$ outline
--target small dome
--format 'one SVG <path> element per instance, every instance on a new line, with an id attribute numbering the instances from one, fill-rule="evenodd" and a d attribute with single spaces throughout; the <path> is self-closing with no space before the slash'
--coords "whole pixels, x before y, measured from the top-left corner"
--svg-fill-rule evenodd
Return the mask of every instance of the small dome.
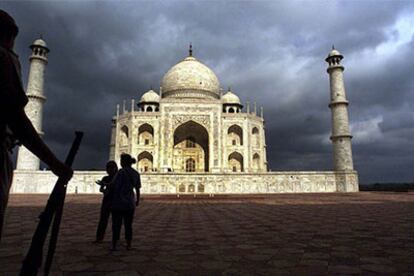
<path id="1" fill-rule="evenodd" d="M 164 76 L 162 80 L 163 97 L 168 97 L 170 94 L 176 97 L 186 97 L 189 95 L 206 95 L 203 97 L 208 97 L 212 96 L 218 99 L 219 95 L 219 91 L 220 87 L 218 79 L 214 72 L 208 67 L 192 56 L 189 56 L 172 67 Z"/>
<path id="2" fill-rule="evenodd" d="M 222 103 L 225 104 L 234 104 L 241 105 L 241 103 L 239 97 L 237 95 L 230 91 L 229 91 L 224 95 L 222 97 Z"/>
<path id="3" fill-rule="evenodd" d="M 156 92 L 151 89 L 152 90 L 150 90 L 143 94 L 140 100 L 140 103 L 150 103 L 148 102 L 155 103 L 159 103 L 160 99 L 160 97 Z"/>
<path id="4" fill-rule="evenodd" d="M 337 50 L 334 48 L 333 48 L 328 55 L 327 59 L 328 58 L 335 56 L 338 56 L 343 57 L 341 53 Z"/>
<path id="5" fill-rule="evenodd" d="M 33 43 L 32 46 L 41 46 L 47 48 L 47 44 L 46 43 L 43 39 L 39 38 L 40 39 L 36 39 Z"/>

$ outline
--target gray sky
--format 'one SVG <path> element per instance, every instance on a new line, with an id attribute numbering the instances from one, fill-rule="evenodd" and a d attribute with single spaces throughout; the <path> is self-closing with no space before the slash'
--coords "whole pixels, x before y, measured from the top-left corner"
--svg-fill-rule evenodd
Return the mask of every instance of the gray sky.
<path id="1" fill-rule="evenodd" d="M 80 129 L 87 133 L 74 168 L 81 169 L 103 168 L 108 156 L 110 133 L 110 120 L 116 109 L 116 104 L 133 98 L 138 99 L 150 86 L 159 87 L 161 79 L 168 69 L 187 55 L 188 42 L 192 41 L 195 56 L 215 72 L 224 88 L 231 86 L 243 101 L 255 101 L 264 106 L 269 167 L 273 170 L 332 170 L 332 148 L 328 138 L 330 134 L 329 83 L 324 59 L 333 45 L 344 55 L 346 92 L 348 96 L 355 168 L 359 171 L 361 183 L 414 181 L 414 108 L 414 79 L 412 75 L 414 71 L 414 1 L 259 1 L 251 2 L 209 1 L 109 2 L 57 1 L 21 2 L 1 2 L 0 7 L 13 15 L 21 30 L 14 49 L 20 55 L 25 83 L 27 79 L 30 51 L 28 47 L 41 32 L 50 49 L 45 88 L 48 100 L 45 105 L 43 121 L 46 141 L 63 159 L 73 138 L 73 130 Z"/>

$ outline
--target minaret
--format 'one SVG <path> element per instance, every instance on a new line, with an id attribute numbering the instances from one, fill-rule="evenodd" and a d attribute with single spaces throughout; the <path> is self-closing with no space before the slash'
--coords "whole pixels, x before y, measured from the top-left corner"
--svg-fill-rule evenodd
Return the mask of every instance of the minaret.
<path id="1" fill-rule="evenodd" d="M 353 164 L 351 142 L 352 137 L 349 130 L 348 109 L 348 103 L 345 92 L 343 76 L 344 67 L 341 64 L 342 56 L 334 47 L 325 60 L 328 64 L 328 68 L 327 70 L 330 80 L 330 89 L 331 101 L 329 105 L 332 115 L 332 134 L 330 138 L 333 145 L 334 167 L 335 171 L 353 170 Z"/>
<path id="2" fill-rule="evenodd" d="M 115 152 L 116 136 L 117 132 L 116 130 L 117 122 L 117 118 L 114 116 L 111 121 L 111 132 L 110 145 L 109 160 L 115 160 Z"/>
<path id="3" fill-rule="evenodd" d="M 35 40 L 31 46 L 32 53 L 29 59 L 30 63 L 30 68 L 26 94 L 29 100 L 25 108 L 25 112 L 40 136 L 43 136 L 42 127 L 42 123 L 43 105 L 46 100 L 44 93 L 44 74 L 45 68 L 48 62 L 47 55 L 49 51 L 45 42 L 41 37 L 40 39 Z M 16 168 L 18 170 L 39 170 L 40 166 L 40 160 L 22 145 L 18 152 L 18 156 Z"/>

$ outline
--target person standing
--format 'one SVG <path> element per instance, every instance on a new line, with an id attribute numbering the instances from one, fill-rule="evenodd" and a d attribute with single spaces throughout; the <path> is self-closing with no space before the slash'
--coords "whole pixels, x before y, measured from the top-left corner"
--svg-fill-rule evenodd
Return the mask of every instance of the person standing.
<path id="1" fill-rule="evenodd" d="M 125 232 L 125 237 L 127 245 L 127 249 L 130 250 L 132 241 L 132 225 L 135 209 L 139 205 L 141 182 L 139 173 L 130 166 L 137 161 L 128 154 L 121 154 L 121 168 L 118 172 L 113 182 L 110 187 L 110 193 L 113 193 L 112 203 L 111 207 L 112 213 L 112 250 L 117 250 L 117 242 L 119 241 L 122 224 L 124 224 Z M 134 188 L 136 193 L 134 196 Z"/>
<path id="2" fill-rule="evenodd" d="M 1 242 L 2 230 L 13 174 L 13 165 L 11 161 L 10 154 L 15 145 L 17 140 L 22 144 L 41 160 L 46 163 L 55 175 L 69 181 L 73 174 L 72 169 L 57 159 L 53 153 L 43 141 L 33 126 L 26 114 L 24 108 L 29 101 L 23 89 L 21 77 L 21 68 L 18 56 L 13 50 L 16 37 L 18 33 L 18 28 L 13 18 L 4 10 L 0 10 L 0 240 Z"/>
<path id="3" fill-rule="evenodd" d="M 103 194 L 99 223 L 98 224 L 95 243 L 101 243 L 104 238 L 107 226 L 109 217 L 111 212 L 111 207 L 112 195 L 111 191 L 110 186 L 115 176 L 118 171 L 118 167 L 115 161 L 111 161 L 107 162 L 106 167 L 106 171 L 108 175 L 103 177 L 101 180 L 96 181 L 97 184 L 100 185 L 100 190 Z"/>

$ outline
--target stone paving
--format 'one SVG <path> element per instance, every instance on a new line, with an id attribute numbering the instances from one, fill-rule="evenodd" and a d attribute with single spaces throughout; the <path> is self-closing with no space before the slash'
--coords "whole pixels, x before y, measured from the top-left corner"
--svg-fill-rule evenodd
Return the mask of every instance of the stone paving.
<path id="1" fill-rule="evenodd" d="M 356 274 L 365 275 L 414 275 L 414 193 L 395 193 L 362 192 L 350 194 L 287 194 L 263 196 L 199 198 L 176 198 L 146 197 L 137 210 L 134 223 L 134 250 L 128 251 L 122 246 L 118 252 L 110 252 L 110 227 L 104 243 L 96 245 L 91 243 L 94 238 L 101 199 L 100 195 L 68 195 L 52 275 L 336 275 Z M 0 275 L 17 275 L 37 222 L 37 218 L 48 197 L 44 195 L 13 195 L 10 201 L 3 240 L 0 246 Z"/>

